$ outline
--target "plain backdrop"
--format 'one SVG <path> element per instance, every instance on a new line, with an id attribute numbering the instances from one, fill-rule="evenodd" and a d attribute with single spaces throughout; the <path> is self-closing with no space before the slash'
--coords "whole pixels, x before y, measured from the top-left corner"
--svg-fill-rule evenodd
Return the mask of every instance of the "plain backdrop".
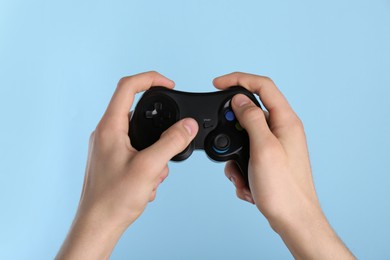
<path id="1" fill-rule="evenodd" d="M 390 0 L 356 1 L 178 1 L 38 1 L 0 0 L 0 259 L 50 259 L 54 257 L 67 233 L 77 207 L 83 180 L 89 136 L 101 117 L 120 78 L 145 71 L 156 70 L 174 80 L 178 90 L 197 92 L 215 91 L 211 83 L 214 77 L 234 71 L 242 71 L 271 77 L 283 92 L 305 124 L 314 178 L 321 204 L 330 222 L 349 248 L 361 259 L 389 259 L 390 207 Z M 204 153 L 199 151 L 182 163 L 170 163 L 170 176 L 160 187 L 156 199 L 122 237 L 112 255 L 112 259 L 287 259 L 292 258 L 282 241 L 255 207 L 236 198 L 234 187 L 223 174 L 224 164 L 211 162 Z"/>

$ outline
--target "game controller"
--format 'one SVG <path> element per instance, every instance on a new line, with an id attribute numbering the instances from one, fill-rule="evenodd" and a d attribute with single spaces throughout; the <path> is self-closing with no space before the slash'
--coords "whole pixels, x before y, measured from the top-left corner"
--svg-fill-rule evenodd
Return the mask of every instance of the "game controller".
<path id="1" fill-rule="evenodd" d="M 248 184 L 249 140 L 247 132 L 241 127 L 234 114 L 230 103 L 234 95 L 239 94 L 243 94 L 249 97 L 257 106 L 261 108 L 260 104 L 252 93 L 240 86 L 234 86 L 222 91 L 206 93 L 194 93 L 178 91 L 162 87 L 152 87 L 144 93 L 136 106 L 129 123 L 129 135 L 132 145 L 135 149 L 140 150 L 150 146 L 158 140 L 163 132 L 182 118 L 190 117 L 195 119 L 199 126 L 199 130 L 196 136 L 189 146 L 170 160 L 174 161 L 182 161 L 188 158 L 192 153 L 194 149 L 203 149 L 211 160 L 223 162 L 224 161 L 234 160 L 239 168 L 247 184 Z"/>

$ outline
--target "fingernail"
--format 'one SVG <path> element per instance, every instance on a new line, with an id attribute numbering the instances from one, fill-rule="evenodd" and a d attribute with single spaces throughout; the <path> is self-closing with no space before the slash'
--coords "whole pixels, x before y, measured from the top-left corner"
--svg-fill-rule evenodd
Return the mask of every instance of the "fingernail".
<path id="1" fill-rule="evenodd" d="M 244 191 L 244 195 L 246 198 L 250 198 L 248 200 L 253 203 L 253 199 L 252 195 L 250 191 L 246 186 L 243 191 Z"/>
<path id="2" fill-rule="evenodd" d="M 249 103 L 249 98 L 245 95 L 241 94 L 237 94 L 233 99 L 233 102 L 239 107 L 240 107 Z"/>
<path id="3" fill-rule="evenodd" d="M 252 195 L 250 191 L 246 186 L 244 189 L 245 190 L 243 190 L 245 195 L 247 196 L 251 196 Z"/>
<path id="4" fill-rule="evenodd" d="M 184 119 L 183 124 L 183 125 L 187 131 L 190 136 L 194 135 L 193 134 L 196 130 L 198 126 L 197 127 L 197 122 L 195 120 L 191 119 Z"/>
<path id="5" fill-rule="evenodd" d="M 251 202 L 249 203 L 255 204 L 251 196 L 247 195 L 245 195 L 245 197 L 246 201 Z"/>
<path id="6" fill-rule="evenodd" d="M 234 176 L 232 176 L 229 178 L 232 183 L 236 186 L 236 181 Z"/>

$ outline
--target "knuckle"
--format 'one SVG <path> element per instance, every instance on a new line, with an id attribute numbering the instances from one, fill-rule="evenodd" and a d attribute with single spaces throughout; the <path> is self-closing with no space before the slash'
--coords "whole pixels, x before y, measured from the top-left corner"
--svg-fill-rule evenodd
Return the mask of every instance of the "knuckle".
<path id="1" fill-rule="evenodd" d="M 148 71 L 144 73 L 141 73 L 146 76 L 151 80 L 154 78 L 160 76 L 158 75 L 162 75 L 161 74 L 154 70 L 150 70 L 152 71 Z"/>
<path id="2" fill-rule="evenodd" d="M 244 123 L 252 122 L 260 120 L 264 115 L 260 108 L 259 108 L 255 106 L 248 106 L 242 113 L 242 117 L 244 121 Z"/>
<path id="3" fill-rule="evenodd" d="M 302 121 L 297 115 L 293 114 L 285 121 L 287 121 L 287 125 L 290 129 L 303 131 L 304 130 L 304 126 Z"/>
<path id="4" fill-rule="evenodd" d="M 272 135 L 268 137 L 264 137 L 262 148 L 263 149 L 255 150 L 251 150 L 251 154 L 250 159 L 254 165 L 264 165 L 264 163 L 274 162 L 279 161 L 283 158 L 283 149 L 278 141 L 277 143 Z"/>
<path id="5" fill-rule="evenodd" d="M 103 125 L 98 125 L 93 133 L 93 137 L 95 141 L 101 144 L 109 144 L 113 142 L 118 135 L 114 132 L 116 131 L 112 129 L 111 128 L 102 126 Z"/>
<path id="6" fill-rule="evenodd" d="M 160 74 L 155 70 L 151 70 L 146 73 L 149 74 L 153 76 L 158 75 Z"/>
<path id="7" fill-rule="evenodd" d="M 156 196 L 156 191 L 155 191 L 150 195 L 149 202 L 153 202 L 155 200 Z"/>
<path id="8" fill-rule="evenodd" d="M 122 86 L 127 85 L 128 82 L 132 80 L 132 76 L 125 76 L 127 77 L 123 77 L 118 81 L 117 86 L 119 88 L 124 87 Z"/>
<path id="9" fill-rule="evenodd" d="M 269 78 L 271 77 L 266 76 L 262 76 L 260 80 L 265 83 L 268 84 L 273 84 L 274 85 L 275 84 L 273 80 L 274 79 Z"/>

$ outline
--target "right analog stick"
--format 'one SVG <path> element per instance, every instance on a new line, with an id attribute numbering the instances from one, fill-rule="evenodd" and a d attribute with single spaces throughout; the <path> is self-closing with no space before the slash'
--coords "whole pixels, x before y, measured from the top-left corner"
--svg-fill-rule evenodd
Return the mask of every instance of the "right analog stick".
<path id="1" fill-rule="evenodd" d="M 219 134 L 214 138 L 213 143 L 213 150 L 217 153 L 221 154 L 226 152 L 229 150 L 230 144 L 230 137 L 225 134 Z"/>

